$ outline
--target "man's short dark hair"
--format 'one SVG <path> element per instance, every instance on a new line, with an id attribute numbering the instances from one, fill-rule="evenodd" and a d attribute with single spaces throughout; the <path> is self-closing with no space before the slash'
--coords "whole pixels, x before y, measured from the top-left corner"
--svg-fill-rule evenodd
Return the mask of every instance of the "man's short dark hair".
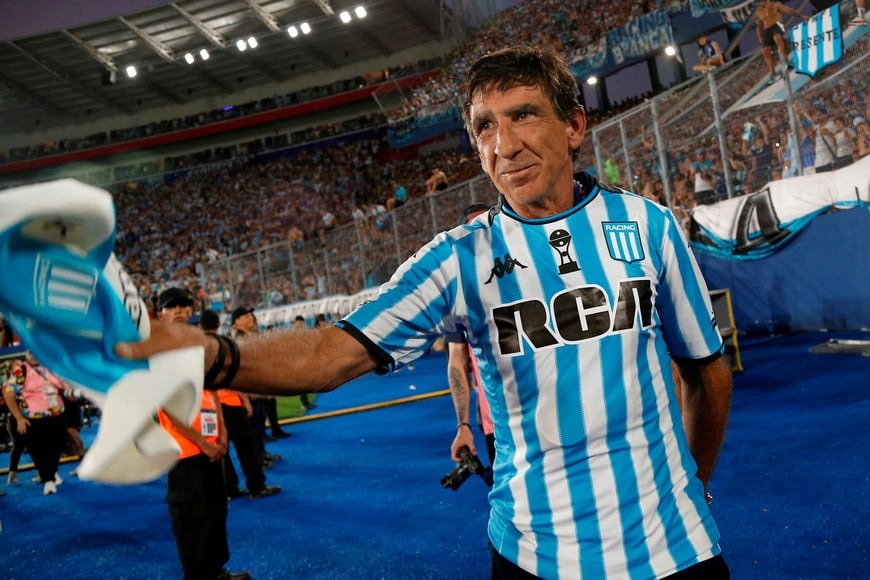
<path id="1" fill-rule="evenodd" d="M 539 87 L 548 97 L 561 121 L 568 121 L 572 119 L 578 107 L 583 107 L 576 79 L 561 56 L 552 49 L 527 46 L 516 46 L 497 51 L 484 56 L 471 65 L 464 83 L 462 116 L 473 147 L 477 150 L 474 128 L 471 124 L 470 111 L 472 100 L 479 93 L 493 87 L 501 92 L 518 86 Z"/>
<path id="2" fill-rule="evenodd" d="M 202 329 L 206 331 L 216 331 L 220 326 L 220 317 L 218 313 L 211 309 L 206 309 L 201 312 L 199 323 Z"/>
<path id="3" fill-rule="evenodd" d="M 470 215 L 476 214 L 487 211 L 492 207 L 490 205 L 483 203 L 477 202 L 471 204 L 464 209 L 461 213 L 459 218 L 458 225 L 464 225 L 468 222 Z"/>

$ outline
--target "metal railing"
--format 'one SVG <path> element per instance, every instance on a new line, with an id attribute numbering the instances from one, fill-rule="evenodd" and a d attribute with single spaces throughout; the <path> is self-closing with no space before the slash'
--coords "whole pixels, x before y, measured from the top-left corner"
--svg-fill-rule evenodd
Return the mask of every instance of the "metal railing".
<path id="1" fill-rule="evenodd" d="M 240 304 L 262 307 L 316 299 L 336 295 L 350 295 L 386 281 L 401 263 L 438 233 L 451 228 L 456 224 L 464 208 L 475 202 L 495 204 L 499 195 L 488 178 L 481 176 L 420 199 L 412 200 L 390 212 L 383 208 L 343 226 L 336 227 L 306 242 L 283 242 L 225 258 L 207 265 L 205 273 L 205 290 L 211 304 L 220 304 L 225 310 Z"/>

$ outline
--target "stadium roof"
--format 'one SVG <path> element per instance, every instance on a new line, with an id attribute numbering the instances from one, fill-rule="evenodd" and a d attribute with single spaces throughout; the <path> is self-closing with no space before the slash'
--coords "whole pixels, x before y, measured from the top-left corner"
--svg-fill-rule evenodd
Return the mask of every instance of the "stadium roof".
<path id="1" fill-rule="evenodd" d="M 440 0 L 181 0 L 126 15 L 28 37 L 0 42 L 0 133 L 24 133 L 122 115 L 130 115 L 157 107 L 180 108 L 195 101 L 223 102 L 222 97 L 260 86 L 285 87 L 301 78 L 312 80 L 307 86 L 316 86 L 315 77 L 333 71 L 377 71 L 403 53 L 443 42 L 445 23 Z M 241 52 L 235 43 L 253 38 L 257 46 Z M 352 14 L 357 6 L 364 6 L 368 15 L 361 19 Z M 346 25 L 339 18 L 341 11 L 349 11 L 353 18 Z M 301 24 L 306 21 L 312 29 L 310 35 L 301 33 Z M 291 39 L 288 27 L 294 25 L 301 34 Z M 136 78 L 128 78 L 126 68 L 136 66 Z M 438 57 L 438 51 L 428 50 L 427 58 Z M 200 53 L 204 48 L 210 55 L 205 62 Z M 354 72 L 338 78 L 348 78 L 362 74 Z"/>

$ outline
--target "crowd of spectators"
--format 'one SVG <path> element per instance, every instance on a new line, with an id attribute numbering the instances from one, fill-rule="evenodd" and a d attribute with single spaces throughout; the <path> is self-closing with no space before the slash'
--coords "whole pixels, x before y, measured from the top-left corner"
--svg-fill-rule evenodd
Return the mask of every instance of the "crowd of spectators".
<path id="1" fill-rule="evenodd" d="M 588 0 L 540 0 L 522 2 L 511 9 L 499 12 L 484 24 L 469 41 L 454 49 L 447 60 L 449 64 L 436 76 L 414 91 L 390 117 L 393 124 L 414 120 L 418 122 L 426 116 L 443 114 L 445 110 L 455 105 L 459 91 L 459 84 L 471 63 L 484 54 L 508 45 L 529 44 L 549 46 L 562 53 L 591 45 L 612 29 L 623 26 L 631 19 L 658 9 L 665 9 L 675 13 L 688 7 L 688 1 L 674 0 L 670 2 L 659 0 L 621 0 L 605 3 Z"/>
<path id="2" fill-rule="evenodd" d="M 793 97 L 798 134 L 794 137 L 789 109 L 785 101 L 767 102 L 726 115 L 722 123 L 725 152 L 723 156 L 717 136 L 712 104 L 707 82 L 699 83 L 671 93 L 659 101 L 661 131 L 666 140 L 668 177 L 671 188 L 671 206 L 688 232 L 693 208 L 697 205 L 720 201 L 728 197 L 728 185 L 724 163 L 728 164 L 732 197 L 757 191 L 769 182 L 804 174 L 828 171 L 847 165 L 870 153 L 870 82 L 862 65 L 852 66 L 866 51 L 869 41 L 865 39 L 847 50 L 843 59 L 819 72 L 811 82 Z M 625 165 L 621 134 L 617 127 L 600 131 L 599 139 L 605 167 L 611 165 L 617 168 L 608 178 L 616 184 L 666 204 L 657 142 L 654 137 L 649 109 L 640 108 L 622 119 L 628 143 L 631 172 L 619 171 Z M 766 74 L 764 63 L 756 57 L 733 63 L 715 73 L 720 110 L 725 111 L 763 84 Z"/>
<path id="3" fill-rule="evenodd" d="M 168 285 L 191 288 L 207 307 L 228 310 L 243 297 L 246 304 L 268 305 L 360 290 L 360 283 L 378 283 L 378 271 L 389 272 L 399 264 L 390 222 L 397 186 L 406 190 L 410 201 L 428 195 L 426 182 L 436 169 L 446 170 L 451 185 L 481 174 L 478 162 L 454 148 L 408 159 L 408 151 L 390 148 L 384 116 L 377 115 L 308 129 L 282 138 L 274 137 L 164 160 L 162 170 L 176 173 L 158 182 L 130 181 L 115 188 L 119 228 L 116 251 L 137 282 L 145 298 L 150 300 Z M 768 104 L 726 120 L 724 160 L 713 127 L 713 117 L 705 82 L 671 94 L 658 105 L 667 143 L 666 174 L 662 169 L 648 111 L 622 117 L 630 148 L 630 171 L 626 166 L 620 130 L 599 134 L 606 180 L 665 204 L 664 173 L 670 182 L 671 207 L 688 231 L 694 206 L 723 199 L 728 195 L 723 161 L 728 163 L 733 195 L 754 191 L 770 180 L 794 176 L 797 157 L 808 171 L 822 171 L 867 154 L 870 149 L 870 103 L 867 76 L 845 74 L 830 78 L 842 68 L 838 64 L 818 75 L 814 85 L 801 92 L 795 112 L 800 122 L 800 139 L 789 139 L 789 112 L 781 103 Z M 416 96 L 399 115 L 425 115 L 452 105 L 457 89 L 453 81 L 478 54 L 508 42 L 545 42 L 570 50 L 575 35 L 593 33 L 579 23 L 594 22 L 602 33 L 645 11 L 660 7 L 659 3 L 623 1 L 606 7 L 585 0 L 569 5 L 549 0 L 523 3 L 494 17 L 473 41 L 458 49 L 449 68 Z M 724 111 L 764 77 L 763 63 L 756 57 L 720 69 L 719 100 Z M 226 268 L 222 258 L 278 245 L 294 248 L 294 276 L 280 275 L 264 280 L 261 272 L 281 272 L 290 258 L 280 252 L 260 254 L 234 268 Z M 646 95 L 589 116 L 590 128 L 637 105 Z M 346 248 L 358 243 L 365 250 L 366 268 Z M 337 238 L 342 225 L 355 224 L 353 240 Z M 592 153 L 588 138 L 582 155 L 590 162 Z M 263 153 L 305 143 L 310 145 L 268 154 Z M 406 225 L 428 218 L 423 214 L 404 221 Z"/>
<path id="4" fill-rule="evenodd" d="M 174 180 L 156 184 L 129 182 L 114 189 L 119 227 L 115 250 L 149 301 L 167 286 L 186 286 L 202 297 L 221 294 L 229 282 L 224 267 L 208 268 L 209 263 L 218 263 L 222 257 L 289 241 L 300 251 L 311 242 L 322 241 L 325 231 L 361 219 L 365 224 L 382 225 L 395 181 L 403 184 L 410 198 L 426 196 L 426 181 L 437 167 L 449 167 L 453 180 L 464 180 L 480 173 L 480 167 L 454 149 L 404 160 L 386 146 L 384 134 L 369 138 L 339 140 L 333 144 L 303 148 L 268 161 L 254 155 L 200 167 Z M 294 295 L 287 287 L 277 287 L 274 298 Z M 237 283 L 243 283 L 249 273 L 241 272 Z M 303 287 L 312 285 L 311 280 L 299 280 Z M 366 232 L 376 232 L 384 228 L 366 227 Z M 207 270 L 218 275 L 206 276 Z"/>

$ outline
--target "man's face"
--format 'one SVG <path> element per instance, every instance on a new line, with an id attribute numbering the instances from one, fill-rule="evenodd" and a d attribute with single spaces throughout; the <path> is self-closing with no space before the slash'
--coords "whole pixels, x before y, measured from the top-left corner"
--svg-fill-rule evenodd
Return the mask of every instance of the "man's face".
<path id="1" fill-rule="evenodd" d="M 568 122 L 560 119 L 546 94 L 538 87 L 517 86 L 502 92 L 492 87 L 477 93 L 471 101 L 469 116 L 483 169 L 519 216 L 530 218 L 547 217 L 569 208 L 573 203 L 573 168 L 572 151 L 582 144 L 585 116 L 581 110 L 576 111 Z"/>
<path id="2" fill-rule="evenodd" d="M 169 305 L 161 309 L 158 314 L 159 318 L 164 321 L 182 323 L 186 323 L 191 317 L 193 313 L 193 309 L 192 305 L 183 305 L 177 302 Z"/>
<path id="3" fill-rule="evenodd" d="M 248 313 L 236 319 L 233 325 L 236 329 L 248 334 L 258 331 L 258 326 L 255 315 L 252 313 Z"/>

